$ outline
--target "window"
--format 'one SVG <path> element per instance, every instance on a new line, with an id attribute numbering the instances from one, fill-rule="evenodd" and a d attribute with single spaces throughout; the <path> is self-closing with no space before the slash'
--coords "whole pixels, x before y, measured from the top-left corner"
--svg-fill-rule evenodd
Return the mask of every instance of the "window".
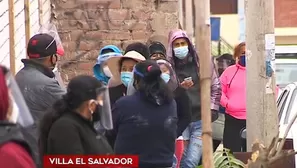
<path id="1" fill-rule="evenodd" d="M 286 114 L 284 121 L 284 124 L 289 124 L 287 123 L 291 120 L 292 114 L 293 116 L 296 112 L 297 106 L 296 107 L 297 97 L 297 89 L 294 89 L 294 90 L 292 94 L 291 99 L 288 100 L 290 101 L 287 109 Z"/>
<path id="2" fill-rule="evenodd" d="M 276 84 L 280 86 L 280 87 L 284 87 L 288 84 L 292 83 L 293 82 L 297 82 L 297 63 L 276 63 Z"/>
<path id="3" fill-rule="evenodd" d="M 277 102 L 277 106 L 278 112 L 279 121 L 280 121 L 284 110 L 284 106 L 285 108 L 287 97 L 288 99 L 289 92 L 288 90 L 284 90 L 280 96 Z"/>
<path id="4" fill-rule="evenodd" d="M 238 3 L 237 0 L 210 0 L 210 8 L 211 14 L 236 14 L 238 13 L 237 8 Z"/>

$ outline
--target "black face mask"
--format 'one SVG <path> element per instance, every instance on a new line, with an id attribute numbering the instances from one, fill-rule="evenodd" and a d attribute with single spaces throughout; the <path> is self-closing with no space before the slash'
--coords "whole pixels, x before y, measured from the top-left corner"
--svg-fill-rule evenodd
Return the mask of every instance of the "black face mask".
<path id="1" fill-rule="evenodd" d="M 54 63 L 53 59 L 55 58 L 56 62 L 58 58 L 57 59 L 57 55 L 53 55 L 52 57 L 51 55 L 51 61 L 52 67 L 49 68 L 52 70 L 54 70 L 56 66 L 56 64 L 57 62 Z"/>
<path id="2" fill-rule="evenodd" d="M 101 105 L 97 105 L 95 110 L 92 115 L 92 121 L 95 122 L 96 122 L 100 120 L 100 115 L 102 111 L 102 106 Z"/>

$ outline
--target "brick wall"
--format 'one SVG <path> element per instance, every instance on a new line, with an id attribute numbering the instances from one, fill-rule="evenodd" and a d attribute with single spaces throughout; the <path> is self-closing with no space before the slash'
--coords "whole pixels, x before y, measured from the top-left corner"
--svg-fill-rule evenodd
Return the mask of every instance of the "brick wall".
<path id="1" fill-rule="evenodd" d="M 275 0 L 275 27 L 297 27 L 297 1 L 295 0 Z"/>
<path id="2" fill-rule="evenodd" d="M 24 4 L 24 0 L 14 0 L 15 6 L 15 12 L 14 10 L 15 18 L 15 46 L 16 62 L 15 60 L 16 68 L 16 72 L 22 68 L 23 64 L 21 63 L 21 59 L 26 58 L 26 50 L 25 45 L 26 47 L 25 34 L 25 21 Z M 10 43 L 9 38 L 9 23 L 8 4 L 8 0 L 0 0 L 0 51 L 1 55 L 0 56 L 0 63 L 6 66 L 6 67 L 10 67 L 10 57 L 9 59 L 10 54 L 9 47 Z M 38 0 L 30 0 L 30 19 L 31 35 L 35 34 L 39 29 L 39 16 L 43 17 L 42 18 L 44 24 L 50 21 L 50 17 L 51 13 L 50 9 L 50 0 L 41 0 L 42 4 L 42 9 L 43 13 L 40 16 L 39 12 Z"/>
<path id="3" fill-rule="evenodd" d="M 141 0 L 77 0 L 57 1 L 51 0 L 54 7 L 53 12 L 54 21 L 58 28 L 59 33 L 65 49 L 66 53 L 61 62 L 62 77 L 67 81 L 76 75 L 83 74 L 88 74 L 92 75 L 92 68 L 95 62 L 101 47 L 108 44 L 113 44 L 123 49 L 130 43 L 137 41 L 146 42 L 150 36 L 166 37 L 169 30 L 177 27 L 177 1 L 169 0 Z"/>

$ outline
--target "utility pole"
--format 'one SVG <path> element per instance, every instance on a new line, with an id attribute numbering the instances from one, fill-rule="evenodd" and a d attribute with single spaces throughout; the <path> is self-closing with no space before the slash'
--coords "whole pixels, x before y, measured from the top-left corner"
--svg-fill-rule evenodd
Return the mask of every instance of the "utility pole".
<path id="1" fill-rule="evenodd" d="M 247 69 L 246 87 L 247 115 L 247 147 L 248 151 L 251 151 L 251 146 L 256 140 L 268 147 L 272 140 L 278 133 L 278 117 L 276 105 L 275 84 L 275 76 L 273 70 L 274 70 L 275 54 L 274 16 L 274 0 L 246 0 L 246 47 Z"/>
<path id="2" fill-rule="evenodd" d="M 212 131 L 211 120 L 211 113 L 210 106 L 211 102 L 210 99 L 211 77 L 211 67 L 210 69 L 211 63 L 211 40 L 210 17 L 210 0 L 195 0 L 195 17 L 196 25 L 195 29 L 196 29 L 195 35 L 196 37 L 195 41 L 196 47 L 199 51 L 200 67 L 200 72 L 201 94 L 201 100 L 202 122 L 202 131 L 203 155 L 202 160 L 204 168 L 214 168 L 213 157 Z"/>
<path id="3" fill-rule="evenodd" d="M 186 17 L 185 22 L 185 29 L 191 41 L 193 41 L 194 28 L 193 25 L 194 25 L 193 22 L 194 22 L 193 15 L 193 5 L 192 0 L 185 0 L 185 19 Z"/>
<path id="4" fill-rule="evenodd" d="M 178 3 L 178 12 L 179 26 L 180 29 L 184 29 L 184 11 L 183 8 L 184 10 L 183 6 L 184 2 L 183 4 L 183 0 L 179 0 Z"/>
<path id="5" fill-rule="evenodd" d="M 10 71 L 14 76 L 16 73 L 16 66 L 15 61 L 16 57 L 15 50 L 15 11 L 14 0 L 10 0 L 8 1 L 9 11 L 9 39 L 10 57 Z"/>

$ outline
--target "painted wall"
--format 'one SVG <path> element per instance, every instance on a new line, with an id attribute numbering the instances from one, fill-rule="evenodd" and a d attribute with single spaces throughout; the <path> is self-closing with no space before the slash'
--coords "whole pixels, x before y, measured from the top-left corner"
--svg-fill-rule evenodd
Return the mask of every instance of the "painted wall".
<path id="1" fill-rule="evenodd" d="M 236 14 L 228 14 L 224 15 L 214 15 L 212 16 L 221 17 L 221 37 L 225 39 L 230 45 L 234 46 L 239 43 L 239 33 L 240 35 L 239 28 L 239 16 Z M 275 28 L 276 42 L 278 44 L 297 44 L 297 27 L 283 27 L 279 28 Z"/>
<path id="2" fill-rule="evenodd" d="M 20 70 L 22 67 L 21 59 L 26 58 L 26 53 L 25 30 L 25 21 L 24 4 L 24 0 L 15 0 L 15 9 L 14 14 L 15 12 L 15 46 L 16 62 L 15 60 L 16 66 L 16 71 Z M 10 66 L 10 60 L 9 55 L 10 57 L 9 49 L 10 45 L 9 38 L 9 19 L 8 4 L 8 0 L 0 0 L 0 38 L 0 63 L 5 66 L 9 68 Z M 30 0 L 30 16 L 31 36 L 35 34 L 39 29 L 39 19 L 38 0 Z M 42 6 L 42 15 L 43 23 L 46 23 L 50 21 L 51 13 L 50 0 L 41 0 L 43 5 Z"/>

